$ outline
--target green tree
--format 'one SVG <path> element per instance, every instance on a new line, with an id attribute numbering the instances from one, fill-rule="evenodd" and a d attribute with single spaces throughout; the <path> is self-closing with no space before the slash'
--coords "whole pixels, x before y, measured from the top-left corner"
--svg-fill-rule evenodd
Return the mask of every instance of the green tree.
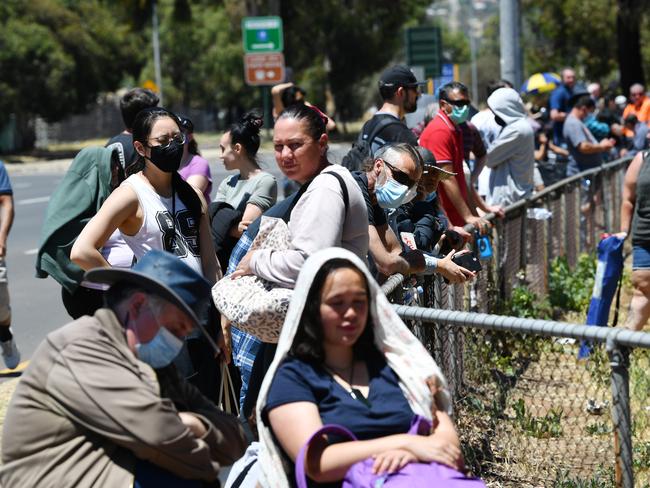
<path id="1" fill-rule="evenodd" d="M 0 124 L 12 113 L 22 118 L 34 115 L 39 115 L 50 121 L 60 120 L 67 115 L 84 111 L 103 92 L 113 90 L 118 87 L 125 74 L 139 72 L 142 53 L 128 40 L 130 35 L 129 27 L 121 24 L 103 4 L 96 0 L 76 1 L 52 0 L 6 0 L 0 4 L 0 91 Z"/>
<path id="2" fill-rule="evenodd" d="M 533 73 L 539 71 L 558 71 L 564 66 L 575 66 L 578 70 L 578 74 L 588 79 L 597 80 L 605 79 L 617 69 L 616 56 L 616 0 L 551 0 L 540 2 L 533 0 L 523 0 L 522 5 L 525 27 L 523 41 L 526 73 Z"/>
<path id="3" fill-rule="evenodd" d="M 313 85 L 316 90 L 308 94 L 310 101 L 323 106 L 326 86 L 316 86 L 324 82 L 333 94 L 337 117 L 347 121 L 359 115 L 362 108 L 360 87 L 368 76 L 376 77 L 377 72 L 394 60 L 399 60 L 404 41 L 403 28 L 408 25 L 414 25 L 424 18 L 424 10 L 430 2 L 426 0 L 404 0 L 397 2 L 393 0 L 295 0 L 281 2 L 280 11 L 284 24 L 286 61 L 296 72 L 298 80 L 316 81 Z"/>

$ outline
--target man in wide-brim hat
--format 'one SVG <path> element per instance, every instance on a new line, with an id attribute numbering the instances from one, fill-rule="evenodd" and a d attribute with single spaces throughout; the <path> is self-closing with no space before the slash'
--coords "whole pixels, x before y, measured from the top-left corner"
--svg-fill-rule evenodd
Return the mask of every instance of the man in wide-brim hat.
<path id="1" fill-rule="evenodd" d="M 49 334 L 34 354 L 15 391 L 7 412 L 2 439 L 2 468 L 0 472 L 0 483 L 3 487 L 178 486 L 201 486 L 201 482 L 216 480 L 220 463 L 229 464 L 242 455 L 246 444 L 237 419 L 220 411 L 193 387 L 178 378 L 172 400 L 161 396 L 161 386 L 153 369 L 169 367 L 182 348 L 183 340 L 195 327 L 204 328 L 210 309 L 210 284 L 170 253 L 150 251 L 131 270 L 110 268 L 89 270 L 84 279 L 111 286 L 106 293 L 106 307 L 98 310 L 93 317 L 85 316 Z"/>

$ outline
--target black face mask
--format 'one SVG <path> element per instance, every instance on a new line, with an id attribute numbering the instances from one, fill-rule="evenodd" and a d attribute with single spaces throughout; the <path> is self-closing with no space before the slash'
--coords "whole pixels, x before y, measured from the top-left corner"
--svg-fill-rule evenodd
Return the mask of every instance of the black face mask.
<path id="1" fill-rule="evenodd" d="M 173 173 L 179 169 L 183 154 L 183 144 L 173 140 L 166 146 L 154 146 L 150 147 L 151 153 L 149 160 L 162 171 L 169 173 Z"/>
<path id="2" fill-rule="evenodd" d="M 506 122 L 497 115 L 495 113 L 494 117 L 495 121 L 499 126 L 504 127 L 507 125 Z"/>

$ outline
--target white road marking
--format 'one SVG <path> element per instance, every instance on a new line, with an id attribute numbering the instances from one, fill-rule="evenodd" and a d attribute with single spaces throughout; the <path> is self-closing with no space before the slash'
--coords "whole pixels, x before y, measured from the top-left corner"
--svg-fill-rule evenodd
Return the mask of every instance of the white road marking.
<path id="1" fill-rule="evenodd" d="M 25 256 L 26 255 L 35 255 L 37 254 L 39 249 L 37 248 L 33 248 L 35 249 L 31 249 L 24 251 Z"/>
<path id="2" fill-rule="evenodd" d="M 49 201 L 51 197 L 47 196 L 45 197 L 39 197 L 27 199 L 19 200 L 15 203 L 18 205 L 27 205 L 31 204 L 44 203 Z"/>

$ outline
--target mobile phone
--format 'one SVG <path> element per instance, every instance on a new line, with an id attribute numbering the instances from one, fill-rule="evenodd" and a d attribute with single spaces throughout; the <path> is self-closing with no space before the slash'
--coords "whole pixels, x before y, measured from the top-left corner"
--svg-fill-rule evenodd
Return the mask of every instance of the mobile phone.
<path id="1" fill-rule="evenodd" d="M 471 252 L 466 252 L 461 254 L 456 254 L 452 257 L 452 261 L 459 266 L 463 267 L 469 270 L 474 272 L 478 272 L 482 270 L 482 266 L 478 258 Z"/>
<path id="2" fill-rule="evenodd" d="M 434 248 L 433 253 L 435 256 L 442 255 L 446 255 L 454 249 L 458 248 L 463 244 L 463 239 L 458 232 L 449 229 L 442 232 L 445 237 L 441 245 L 439 241 Z"/>

